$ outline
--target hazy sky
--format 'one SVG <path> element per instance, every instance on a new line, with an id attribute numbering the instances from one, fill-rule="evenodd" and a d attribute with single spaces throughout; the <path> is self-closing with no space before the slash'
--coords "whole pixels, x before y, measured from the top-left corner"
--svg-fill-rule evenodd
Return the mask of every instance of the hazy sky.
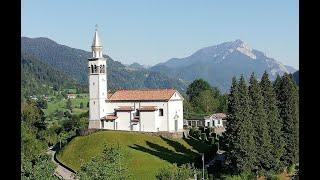
<path id="1" fill-rule="evenodd" d="M 33 37 L 47 37 L 61 44 L 89 51 L 91 45 L 96 24 L 98 24 L 100 34 L 104 48 L 104 53 L 121 62 L 127 64 L 134 62 L 151 65 L 162 62 L 174 57 L 180 58 L 188 56 L 201 48 L 237 39 L 241 39 L 255 49 L 265 52 L 267 56 L 277 59 L 285 64 L 298 68 L 299 58 L 299 0 L 266 0 L 262 1 L 252 0 L 112 0 L 22 0 L 22 36 Z"/>

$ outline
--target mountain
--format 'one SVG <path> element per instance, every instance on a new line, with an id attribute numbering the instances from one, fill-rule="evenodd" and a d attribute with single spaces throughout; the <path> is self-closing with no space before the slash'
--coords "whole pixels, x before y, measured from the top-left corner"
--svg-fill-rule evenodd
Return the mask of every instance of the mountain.
<path id="1" fill-rule="evenodd" d="M 22 97 L 25 97 L 33 95 L 40 95 L 48 93 L 52 87 L 56 87 L 57 89 L 62 88 L 73 87 L 76 85 L 76 81 L 64 73 L 57 70 L 53 68 L 49 65 L 41 61 L 35 57 L 24 52 L 21 52 L 21 93 Z"/>
<path id="2" fill-rule="evenodd" d="M 260 51 L 251 48 L 244 42 L 238 39 L 238 40 L 227 42 L 221 44 L 200 49 L 190 56 L 183 58 L 173 58 L 163 63 L 160 63 L 148 69 L 156 72 L 160 72 L 168 75 L 189 81 L 193 81 L 195 79 L 202 78 L 208 81 L 213 86 L 217 87 L 224 92 L 229 90 L 231 84 L 231 80 L 234 75 L 238 77 L 242 74 L 248 78 L 253 71 L 259 79 L 265 70 L 270 74 L 271 80 L 275 78 L 277 74 L 281 75 L 286 72 L 289 73 L 296 70 L 290 66 L 286 66 L 272 58 L 268 57 Z"/>
<path id="3" fill-rule="evenodd" d="M 21 49 L 28 54 L 32 55 L 44 63 L 48 64 L 53 68 L 60 71 L 73 78 L 79 83 L 85 85 L 88 83 L 87 67 L 88 59 L 92 55 L 91 52 L 73 48 L 59 44 L 50 39 L 41 37 L 39 38 L 35 38 L 21 37 Z M 126 88 L 124 89 L 139 88 L 168 88 L 173 87 L 181 91 L 186 91 L 186 82 L 175 78 L 171 78 L 160 72 L 155 72 L 145 69 L 139 69 L 129 68 L 121 63 L 112 59 L 111 57 L 104 55 L 107 60 L 108 86 L 109 89 L 119 89 Z"/>
<path id="4" fill-rule="evenodd" d="M 140 64 L 136 62 L 135 62 L 131 64 L 127 66 L 127 67 L 138 70 L 143 70 L 148 68 L 149 67 Z"/>
<path id="5" fill-rule="evenodd" d="M 297 85 L 299 85 L 299 70 L 297 71 L 292 74 L 293 76 L 293 78 Z"/>

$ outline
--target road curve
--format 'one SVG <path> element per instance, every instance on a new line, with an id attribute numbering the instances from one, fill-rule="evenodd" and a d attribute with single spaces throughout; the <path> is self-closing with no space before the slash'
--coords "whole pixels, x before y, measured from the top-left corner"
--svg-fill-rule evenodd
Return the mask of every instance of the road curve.
<path id="1" fill-rule="evenodd" d="M 56 161 L 54 157 L 56 152 L 57 151 L 51 150 L 53 149 L 48 149 L 48 154 L 52 155 L 51 156 L 52 161 L 57 165 L 57 168 L 55 170 L 55 174 L 58 178 L 66 180 L 75 180 L 74 175 L 74 173 L 62 166 Z"/>

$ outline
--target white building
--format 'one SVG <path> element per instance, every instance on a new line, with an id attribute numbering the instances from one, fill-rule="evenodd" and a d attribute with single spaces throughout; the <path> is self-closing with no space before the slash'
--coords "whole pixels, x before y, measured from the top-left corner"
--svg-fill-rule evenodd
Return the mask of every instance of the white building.
<path id="1" fill-rule="evenodd" d="M 193 118 L 185 119 L 184 125 L 191 127 L 201 127 L 212 128 L 215 133 L 220 134 L 226 130 L 226 114 L 222 113 L 216 113 L 209 116 Z"/>
<path id="2" fill-rule="evenodd" d="M 223 121 L 225 120 L 226 116 L 226 114 L 222 113 L 217 113 L 213 114 L 211 116 L 205 117 L 205 126 L 208 127 L 217 127 L 215 128 L 222 127 L 220 128 L 224 127 Z"/>
<path id="3" fill-rule="evenodd" d="M 107 67 L 106 60 L 102 55 L 102 45 L 97 30 L 95 32 L 92 47 L 92 58 L 88 58 L 89 80 L 89 129 L 103 129 L 122 130 L 133 131 L 156 132 L 160 131 L 177 132 L 183 131 L 183 98 L 177 90 L 173 89 L 155 89 L 133 90 L 121 90 L 117 91 L 112 94 L 107 93 Z"/>
<path id="4" fill-rule="evenodd" d="M 67 94 L 67 99 L 75 99 L 76 97 L 76 95 L 74 94 Z"/>

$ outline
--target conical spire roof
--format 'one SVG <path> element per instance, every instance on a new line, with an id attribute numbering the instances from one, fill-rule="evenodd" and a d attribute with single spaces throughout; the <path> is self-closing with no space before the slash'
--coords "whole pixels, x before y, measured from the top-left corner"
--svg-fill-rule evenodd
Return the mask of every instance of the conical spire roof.
<path id="1" fill-rule="evenodd" d="M 95 47 L 99 46 L 97 47 L 101 46 L 100 47 L 102 46 L 98 32 L 97 27 L 96 25 L 96 27 L 95 34 L 93 40 L 92 46 Z"/>

